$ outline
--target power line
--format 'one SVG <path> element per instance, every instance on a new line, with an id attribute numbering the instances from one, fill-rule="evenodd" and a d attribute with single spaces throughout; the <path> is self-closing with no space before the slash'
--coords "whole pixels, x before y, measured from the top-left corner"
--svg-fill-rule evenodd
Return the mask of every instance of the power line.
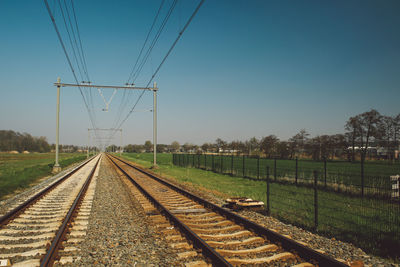
<path id="1" fill-rule="evenodd" d="M 136 80 L 140 73 L 143 67 L 146 63 L 149 56 L 158 40 L 161 34 L 171 15 L 176 5 L 177 1 L 178 0 L 174 0 L 174 1 L 171 6 L 161 25 L 147 51 L 144 57 L 139 65 L 139 67 L 134 74 L 132 78 L 134 82 Z"/>
<path id="2" fill-rule="evenodd" d="M 200 2 L 188 20 L 185 25 L 179 33 L 178 36 L 174 42 L 161 62 L 156 70 L 153 74 L 145 87 L 148 87 L 151 83 L 166 60 L 185 31 L 195 16 L 198 12 L 205 0 L 201 0 Z M 146 91 L 144 89 L 139 96 L 133 107 L 124 119 L 119 125 L 119 126 L 115 128 L 120 128 L 123 124 L 133 112 L 137 105 L 140 100 Z"/>
<path id="3" fill-rule="evenodd" d="M 53 25 L 62 48 L 67 60 L 69 66 L 74 77 L 76 84 L 79 85 L 78 79 L 77 78 L 71 61 L 65 46 L 61 35 L 59 31 L 55 20 L 53 15 L 52 14 L 50 7 L 47 0 L 44 0 L 45 5 Z M 89 118 L 91 122 L 93 128 L 97 128 L 95 124 L 94 119 L 91 113 L 86 100 L 80 87 L 78 87 L 81 95 L 83 99 L 84 103 L 89 115 Z M 95 135 L 97 136 L 98 135 L 95 131 Z"/>
<path id="4" fill-rule="evenodd" d="M 64 13 L 60 0 L 58 0 L 59 7 L 62 15 L 66 31 L 67 32 L 71 47 L 75 60 L 76 64 L 78 68 L 79 73 L 81 77 L 81 80 L 83 80 L 83 78 L 82 71 L 81 71 L 79 63 L 77 58 L 76 53 L 72 40 L 70 32 L 66 21 L 66 17 L 65 17 Z"/>
<path id="5" fill-rule="evenodd" d="M 141 57 L 143 50 L 153 29 L 161 10 L 165 1 L 166 0 L 162 0 L 162 1 L 151 26 L 148 32 L 144 42 L 137 58 L 133 68 L 129 76 L 127 83 L 130 81 L 136 67 L 140 57 Z"/>
<path id="6" fill-rule="evenodd" d="M 147 87 L 150 85 L 154 78 L 157 74 L 161 67 L 163 65 L 167 58 L 170 54 L 181 37 L 193 19 L 204 2 L 206 0 L 201 0 L 199 4 L 181 31 L 180 31 L 178 36 L 167 53 L 158 67 L 147 84 L 146 87 Z"/>
<path id="7" fill-rule="evenodd" d="M 141 71 L 154 47 L 157 42 L 175 7 L 178 0 L 174 0 L 170 7 L 159 28 L 144 56 L 141 61 L 140 60 L 139 66 L 134 73 L 132 78 L 135 80 Z M 162 1 L 152 25 L 148 33 L 145 41 L 143 45 L 142 49 L 136 62 L 138 62 L 139 59 L 143 49 L 153 28 L 159 14 L 163 5 L 164 1 Z M 125 105 L 123 107 L 119 109 L 116 122 L 114 125 L 118 125 L 121 119 L 123 109 L 125 109 Z M 127 83 L 129 84 L 132 76 L 133 70 L 132 71 Z M 126 105 L 128 103 L 127 101 L 123 103 Z M 137 63 L 135 63 L 136 67 Z M 141 97 L 140 95 L 139 100 Z"/>
<path id="8" fill-rule="evenodd" d="M 154 18 L 151 26 L 148 32 L 141 49 L 137 57 L 134 65 L 127 81 L 127 84 L 129 84 L 132 76 L 134 72 L 145 47 L 152 31 L 157 20 L 159 16 L 161 10 L 164 4 L 165 0 L 162 0 L 156 14 Z M 126 96 L 126 91 L 125 89 L 121 98 L 121 104 L 120 104 L 118 109 L 116 118 L 117 118 L 114 125 L 116 126 L 119 122 L 125 108 L 129 102 L 129 99 L 132 93 L 132 91 L 128 91 L 128 96 Z"/>
<path id="9" fill-rule="evenodd" d="M 75 23 L 77 31 L 77 33 L 79 41 L 82 54 L 84 66 L 85 68 L 88 80 L 89 82 L 90 80 L 89 73 L 88 73 L 86 61 L 84 52 L 80 35 L 80 33 L 77 21 L 76 14 L 73 2 L 73 0 L 71 0 L 71 4 L 73 12 Z"/>

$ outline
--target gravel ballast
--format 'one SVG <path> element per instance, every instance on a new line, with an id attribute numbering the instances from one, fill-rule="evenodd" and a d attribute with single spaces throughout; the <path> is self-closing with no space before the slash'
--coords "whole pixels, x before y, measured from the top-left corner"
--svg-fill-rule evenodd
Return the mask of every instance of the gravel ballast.
<path id="1" fill-rule="evenodd" d="M 289 235 L 292 239 L 306 243 L 310 247 L 318 250 L 336 259 L 342 260 L 348 264 L 353 263 L 362 263 L 366 266 L 392 267 L 394 266 L 399 267 L 400 264 L 396 263 L 389 259 L 386 259 L 365 253 L 362 249 L 355 246 L 355 245 L 331 238 L 324 237 L 290 224 L 286 224 L 273 217 L 263 215 L 257 212 L 251 211 L 241 211 L 237 212 L 233 211 L 239 215 L 257 223 L 267 228 L 276 230 L 279 233 L 285 235 Z M 196 185 L 196 186 L 186 182 L 183 184 L 179 182 L 173 177 L 162 177 L 165 179 L 176 185 L 217 205 L 221 206 L 226 203 L 219 193 Z"/>
<path id="2" fill-rule="evenodd" d="M 129 266 L 180 266 L 182 263 L 177 258 L 176 254 L 169 248 L 167 244 L 157 231 L 151 226 L 139 203 L 133 198 L 108 161 L 103 159 L 101 165 L 94 198 L 86 237 L 79 247 L 81 251 L 81 260 L 72 264 L 75 266 L 108 266 L 112 265 Z"/>

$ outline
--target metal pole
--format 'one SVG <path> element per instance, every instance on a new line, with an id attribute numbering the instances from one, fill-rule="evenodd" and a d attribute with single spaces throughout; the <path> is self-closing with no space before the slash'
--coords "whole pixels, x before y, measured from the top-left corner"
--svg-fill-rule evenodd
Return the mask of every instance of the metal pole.
<path id="1" fill-rule="evenodd" d="M 87 153 L 87 158 L 89 158 L 89 149 L 90 145 L 89 147 L 90 137 L 90 131 L 88 128 L 88 138 Z"/>
<path id="2" fill-rule="evenodd" d="M 120 144 L 120 157 L 122 154 L 122 141 L 123 143 L 122 138 L 122 128 L 120 131 L 121 135 Z"/>
<path id="3" fill-rule="evenodd" d="M 297 186 L 298 182 L 298 159 L 296 156 L 295 163 L 295 183 Z"/>
<path id="4" fill-rule="evenodd" d="M 318 227 L 318 188 L 317 190 L 318 184 L 318 172 L 316 171 L 313 172 L 314 176 L 314 223 L 315 231 L 317 231 Z"/>
<path id="5" fill-rule="evenodd" d="M 266 198 L 267 206 L 267 215 L 270 216 L 270 182 L 269 178 L 270 180 L 269 173 L 269 166 L 267 166 L 266 169 L 266 174 L 267 190 L 266 194 L 267 200 Z"/>
<path id="6" fill-rule="evenodd" d="M 153 167 L 156 167 L 157 163 L 156 158 L 157 150 L 156 152 L 157 142 L 157 84 L 158 83 L 154 82 L 153 87 L 153 151 Z"/>
<path id="7" fill-rule="evenodd" d="M 53 172 L 55 173 L 61 171 L 61 168 L 59 164 L 59 123 L 60 105 L 60 87 L 58 84 L 57 89 L 57 103 L 56 122 L 56 147 L 55 164 L 53 168 Z M 60 77 L 58 77 L 57 80 L 58 83 L 60 83 Z"/>

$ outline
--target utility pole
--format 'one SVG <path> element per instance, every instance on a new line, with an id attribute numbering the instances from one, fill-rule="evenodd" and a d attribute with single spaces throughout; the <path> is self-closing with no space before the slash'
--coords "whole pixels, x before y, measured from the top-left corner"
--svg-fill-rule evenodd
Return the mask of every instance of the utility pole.
<path id="1" fill-rule="evenodd" d="M 145 87 L 125 86 L 101 85 L 95 85 L 84 83 L 86 84 L 73 84 L 61 83 L 60 78 L 58 78 L 57 83 L 54 83 L 58 90 L 57 109 L 57 134 L 56 157 L 56 163 L 53 170 L 55 169 L 58 164 L 58 146 L 59 114 L 59 95 L 61 87 L 82 87 L 95 88 L 112 89 L 119 90 L 117 89 L 128 90 L 142 90 L 153 91 L 153 151 L 154 155 L 153 156 L 153 167 L 157 166 L 156 156 L 157 152 L 156 150 L 157 146 L 157 92 L 158 90 L 156 82 L 154 82 L 153 87 Z M 121 130 L 121 151 L 122 149 L 122 129 L 107 129 L 110 130 Z M 114 95 L 114 92 L 108 103 L 106 101 L 106 109 L 111 100 Z"/>
<path id="2" fill-rule="evenodd" d="M 120 135 L 121 139 L 120 140 L 120 158 L 122 155 L 122 148 L 123 144 L 122 137 L 122 130 L 121 128 Z"/>
<path id="3" fill-rule="evenodd" d="M 56 145 L 55 150 L 56 148 L 55 162 L 52 172 L 55 173 L 60 172 L 61 170 L 61 168 L 59 164 L 59 123 L 60 105 L 60 85 L 57 85 L 57 102 L 56 121 Z M 57 78 L 57 83 L 60 84 L 60 77 Z"/>
<path id="4" fill-rule="evenodd" d="M 90 145 L 90 129 L 88 129 L 88 137 L 87 152 L 87 158 L 89 158 L 90 152 L 89 153 Z"/>
<path id="5" fill-rule="evenodd" d="M 154 82 L 153 87 L 153 167 L 156 168 L 157 166 L 157 162 L 156 158 L 157 152 L 156 150 L 157 146 L 157 90 L 158 90 L 156 82 Z"/>

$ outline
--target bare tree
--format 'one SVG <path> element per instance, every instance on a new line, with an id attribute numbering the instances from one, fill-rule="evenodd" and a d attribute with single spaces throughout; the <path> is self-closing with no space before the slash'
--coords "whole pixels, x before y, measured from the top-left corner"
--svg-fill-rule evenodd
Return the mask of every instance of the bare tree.
<path id="1" fill-rule="evenodd" d="M 217 138 L 215 143 L 218 149 L 217 153 L 218 152 L 220 152 L 226 149 L 227 144 L 228 143 L 220 138 Z"/>
<path id="2" fill-rule="evenodd" d="M 260 141 L 255 137 L 250 138 L 247 142 L 246 140 L 245 144 L 249 155 L 251 155 L 253 151 L 261 150 L 260 149 Z"/>
<path id="3" fill-rule="evenodd" d="M 263 138 L 262 137 L 261 144 L 261 148 L 264 152 L 266 156 L 267 157 L 269 158 L 276 154 L 277 150 L 277 145 L 279 141 L 279 139 L 274 135 L 270 135 Z"/>
<path id="4" fill-rule="evenodd" d="M 173 141 L 170 146 L 171 150 L 174 152 L 178 152 L 180 149 L 180 145 L 177 141 Z"/>
<path id="5" fill-rule="evenodd" d="M 304 150 L 306 143 L 308 139 L 309 134 L 305 129 L 301 129 L 298 133 L 291 138 L 290 137 L 289 141 L 291 144 L 290 148 L 291 150 L 291 157 L 293 157 L 295 155 L 299 156 Z"/>
<path id="6" fill-rule="evenodd" d="M 361 128 L 360 129 L 361 125 L 360 117 L 358 116 L 353 116 L 355 117 L 350 117 L 349 119 L 346 123 L 345 128 L 348 132 L 347 131 L 346 136 L 351 144 L 352 147 L 351 160 L 353 163 L 355 160 L 355 151 L 356 141 L 358 137 L 359 139 Z"/>
<path id="7" fill-rule="evenodd" d="M 381 118 L 381 116 L 377 110 L 371 109 L 370 111 L 362 113 L 363 114 L 358 115 L 360 124 L 360 128 L 359 139 L 360 147 L 361 161 L 364 162 L 367 154 L 369 143 L 370 145 L 371 139 L 375 138 L 379 136 L 378 126 L 380 122 Z"/>

